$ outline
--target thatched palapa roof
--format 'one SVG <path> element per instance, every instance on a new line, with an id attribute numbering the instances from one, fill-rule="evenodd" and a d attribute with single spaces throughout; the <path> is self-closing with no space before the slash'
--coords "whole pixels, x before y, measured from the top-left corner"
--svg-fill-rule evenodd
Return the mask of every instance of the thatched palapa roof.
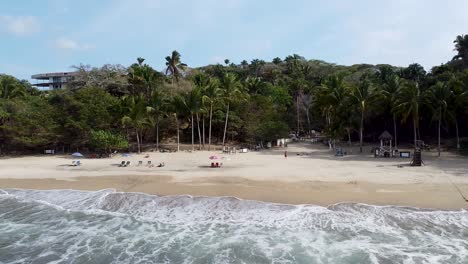
<path id="1" fill-rule="evenodd" d="M 391 134 L 386 130 L 379 136 L 380 141 L 381 140 L 392 140 L 393 138 Z"/>

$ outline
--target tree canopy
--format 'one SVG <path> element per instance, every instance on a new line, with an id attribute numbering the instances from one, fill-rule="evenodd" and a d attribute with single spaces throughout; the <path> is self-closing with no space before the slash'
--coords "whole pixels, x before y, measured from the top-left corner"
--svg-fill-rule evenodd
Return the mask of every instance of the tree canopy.
<path id="1" fill-rule="evenodd" d="M 105 65 L 101 67 L 77 66 L 72 81 L 62 90 L 40 90 L 9 75 L 0 73 L 0 152 L 39 151 L 45 147 L 69 150 L 109 151 L 128 148 L 136 152 L 147 146 L 159 148 L 160 142 L 192 143 L 192 148 L 209 148 L 213 145 L 240 144 L 259 144 L 295 133 L 298 137 L 320 133 L 331 142 L 359 140 L 361 146 L 367 142 L 373 142 L 384 130 L 393 131 L 393 136 L 400 144 L 413 144 L 420 139 L 437 142 L 440 150 L 440 138 L 450 139 L 446 145 L 460 148 L 464 137 L 468 137 L 468 35 L 459 35 L 454 42 L 454 57 L 445 63 L 427 70 L 417 63 L 402 67 L 383 64 L 379 65 L 359 64 L 348 66 L 307 59 L 297 54 L 265 61 L 261 59 L 243 60 L 237 65 L 227 58 L 224 63 L 193 68 L 182 62 L 183 56 L 175 50 L 162 60 L 167 66 L 159 71 L 146 63 L 144 58 L 137 58 L 135 63 L 126 67 L 119 65 Z"/>

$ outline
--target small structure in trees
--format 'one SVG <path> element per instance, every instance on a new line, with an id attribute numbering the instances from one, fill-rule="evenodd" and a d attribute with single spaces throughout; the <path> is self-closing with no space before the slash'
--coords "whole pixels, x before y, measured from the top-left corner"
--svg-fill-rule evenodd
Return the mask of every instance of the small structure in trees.
<path id="1" fill-rule="evenodd" d="M 392 143 L 393 137 L 386 129 L 379 137 L 380 143 L 380 147 L 375 149 L 375 156 L 386 157 L 392 157 L 393 155 L 393 150 Z"/>

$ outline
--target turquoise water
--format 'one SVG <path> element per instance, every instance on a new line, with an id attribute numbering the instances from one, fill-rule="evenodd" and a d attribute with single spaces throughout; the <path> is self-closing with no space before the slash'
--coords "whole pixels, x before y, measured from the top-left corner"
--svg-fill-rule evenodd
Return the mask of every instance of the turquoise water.
<path id="1" fill-rule="evenodd" d="M 153 196 L 139 193 L 123 193 L 110 190 L 91 192 L 68 190 L 41 191 L 4 189 L 0 191 L 0 263 L 468 263 L 468 212 L 464 210 L 458 211 L 432 211 L 413 208 L 356 204 L 339 204 L 328 207 L 309 205 L 296 206 L 241 200 L 230 197 Z"/>

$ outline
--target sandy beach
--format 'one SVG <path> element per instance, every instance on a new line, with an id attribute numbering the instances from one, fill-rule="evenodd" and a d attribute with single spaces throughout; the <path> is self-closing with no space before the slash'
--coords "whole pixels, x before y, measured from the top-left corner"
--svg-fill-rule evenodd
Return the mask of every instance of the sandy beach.
<path id="1" fill-rule="evenodd" d="M 82 165 L 78 167 L 69 166 L 74 158 L 63 156 L 31 156 L 0 159 L 0 188 L 97 190 L 111 188 L 127 192 L 141 192 L 159 195 L 235 196 L 239 198 L 280 203 L 328 205 L 343 202 L 356 202 L 379 205 L 395 205 L 445 209 L 459 209 L 468 207 L 464 197 L 468 197 L 468 158 L 445 152 L 439 159 L 434 152 L 423 152 L 425 165 L 421 167 L 408 167 L 410 160 L 399 158 L 374 158 L 368 149 L 362 154 L 358 154 L 355 148 L 351 154 L 344 157 L 336 157 L 325 146 L 306 143 L 299 143 L 288 146 L 288 158 L 284 158 L 284 149 L 276 149 L 257 152 L 230 154 L 206 151 L 167 153 L 150 152 L 123 157 L 119 155 L 108 159 L 81 159 Z M 210 155 L 224 156 L 222 168 L 210 168 Z M 167 165 L 162 168 L 155 167 L 137 166 L 140 159 L 145 165 L 149 159 L 154 165 L 163 162 Z M 133 164 L 123 169 L 117 165 L 124 160 L 129 160 Z"/>

